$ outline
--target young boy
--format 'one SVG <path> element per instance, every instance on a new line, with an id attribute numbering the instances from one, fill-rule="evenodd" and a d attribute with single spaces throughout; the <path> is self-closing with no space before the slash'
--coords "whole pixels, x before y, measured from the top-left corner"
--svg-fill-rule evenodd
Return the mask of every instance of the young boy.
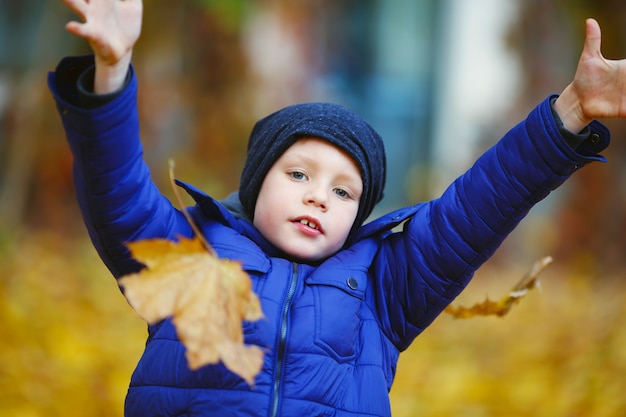
<path id="1" fill-rule="evenodd" d="M 252 131 L 239 193 L 220 203 L 189 185 L 182 185 L 198 203 L 189 210 L 206 238 L 220 256 L 241 261 L 259 297 L 266 319 L 244 325 L 246 342 L 266 349 L 264 367 L 252 387 L 221 365 L 206 366 L 194 372 L 188 369 L 183 348 L 169 319 L 150 327 L 145 351 L 132 377 L 125 406 L 125 416 L 390 416 L 388 393 L 392 385 L 399 353 L 462 291 L 474 273 L 533 206 L 578 169 L 592 161 L 604 160 L 598 153 L 608 145 L 609 133 L 594 117 L 626 117 L 626 61 L 606 61 L 600 54 L 600 28 L 594 20 L 588 20 L 585 47 L 573 82 L 558 96 L 547 98 L 485 154 L 438 199 L 399 210 L 361 226 L 383 194 L 385 175 L 385 156 L 381 138 L 367 123 L 344 107 L 316 102 L 287 107 L 259 121 Z M 84 219 L 96 249 L 115 277 L 137 271 L 139 265 L 130 258 L 125 242 L 156 237 L 173 239 L 194 234 L 184 217 L 157 190 L 142 159 L 136 102 L 137 81 L 130 63 L 133 46 L 140 33 L 142 9 L 141 0 L 63 0 L 85 23 L 70 22 L 66 29 L 90 42 L 95 57 L 65 58 L 48 78 L 74 157 L 76 191 Z M 390 230 L 403 222 L 403 231 L 394 233 Z"/>

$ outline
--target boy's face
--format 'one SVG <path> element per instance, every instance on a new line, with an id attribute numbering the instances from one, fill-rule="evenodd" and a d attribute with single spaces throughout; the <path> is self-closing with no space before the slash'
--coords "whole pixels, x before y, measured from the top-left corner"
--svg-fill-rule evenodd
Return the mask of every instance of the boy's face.
<path id="1" fill-rule="evenodd" d="M 273 245 L 296 259 L 308 261 L 319 261 L 337 252 L 344 244 L 355 220 L 363 187 L 359 168 L 349 155 L 339 148 L 323 140 L 315 138 L 302 138 L 288 148 L 269 170 L 262 184 L 256 203 L 253 224 Z"/>

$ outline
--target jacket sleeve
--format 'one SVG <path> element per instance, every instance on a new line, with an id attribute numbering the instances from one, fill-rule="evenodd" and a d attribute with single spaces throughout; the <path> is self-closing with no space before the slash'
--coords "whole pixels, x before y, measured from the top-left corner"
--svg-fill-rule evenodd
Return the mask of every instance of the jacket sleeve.
<path id="1" fill-rule="evenodd" d="M 378 293 L 386 299 L 377 305 L 384 310 L 378 315 L 388 321 L 381 323 L 396 345 L 404 350 L 420 332 L 431 323 L 466 286 L 475 272 L 494 252 L 506 237 L 526 215 L 530 209 L 579 169 L 592 161 L 605 161 L 598 153 L 609 144 L 609 132 L 602 124 L 593 121 L 588 139 L 574 150 L 562 137 L 553 117 L 549 99 L 545 99 L 526 119 L 511 130 L 496 144 L 478 159 L 470 169 L 451 184 L 441 197 L 423 205 L 406 224 L 402 232 L 390 235 L 383 246 L 374 265 L 376 275 L 380 277 Z"/>
<path id="2" fill-rule="evenodd" d="M 125 244 L 135 240 L 160 237 L 173 239 L 180 235 L 190 236 L 192 232 L 183 215 L 163 196 L 152 182 L 148 168 L 142 158 L 143 153 L 139 135 L 139 123 L 136 101 L 137 81 L 131 68 L 130 80 L 123 90 L 111 100 L 95 108 L 80 107 L 80 96 L 77 86 L 78 77 L 93 63 L 93 57 L 74 57 L 64 59 L 48 77 L 48 85 L 55 100 L 73 157 L 73 170 L 77 199 L 92 242 L 103 261 L 116 278 L 139 269 L 140 265 L 132 259 Z"/>

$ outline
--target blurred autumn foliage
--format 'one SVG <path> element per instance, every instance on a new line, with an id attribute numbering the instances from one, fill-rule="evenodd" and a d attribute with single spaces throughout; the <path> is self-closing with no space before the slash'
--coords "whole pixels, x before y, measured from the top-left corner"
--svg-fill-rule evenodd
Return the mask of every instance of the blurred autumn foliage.
<path id="1" fill-rule="evenodd" d="M 490 317 L 459 320 L 444 314 L 435 321 L 400 358 L 395 384 L 390 394 L 395 417 L 429 416 L 436 417 L 446 416 L 569 417 L 620 417 L 626 410 L 626 380 L 622 377 L 626 371 L 626 328 L 623 324 L 626 308 L 623 298 L 625 287 L 620 276 L 603 276 L 600 282 L 591 280 L 586 274 L 576 275 L 552 266 L 540 276 L 542 289 L 531 293 L 504 318 Z M 468 304 L 484 299 L 485 294 L 502 294 L 513 276 L 521 276 L 525 269 L 512 267 L 502 268 L 490 266 L 482 269 L 468 288 L 455 303 Z"/>
<path id="2" fill-rule="evenodd" d="M 626 379 L 622 378 L 626 370 L 626 340 L 624 284 L 618 276 L 604 276 L 600 283 L 552 266 L 541 275 L 542 289 L 533 291 L 504 318 L 491 317 L 457 320 L 444 313 L 401 357 L 391 399 L 395 417 L 489 416 L 526 417 L 584 416 L 620 417 L 626 409 Z M 57 234 L 34 234 L 9 242 L 3 241 L 0 247 L 0 327 L 4 336 L 0 345 L 0 415 L 16 417 L 44 416 L 48 417 L 121 416 L 128 380 L 143 347 L 146 333 L 145 323 L 133 313 L 86 239 L 68 240 Z M 527 265 L 518 268 L 509 265 L 506 269 L 489 266 L 483 269 L 456 303 L 470 305 L 488 295 L 495 299 L 507 291 L 512 283 L 525 273 Z"/>
<path id="3" fill-rule="evenodd" d="M 0 326 L 3 336 L 0 346 L 0 416 L 123 416 L 123 402 L 130 375 L 140 355 L 146 335 L 146 324 L 133 314 L 108 272 L 98 261 L 95 252 L 84 239 L 67 239 L 59 234 L 31 234 L 22 236 L 13 236 L 10 242 L 3 238 L 0 248 Z"/>
<path id="4" fill-rule="evenodd" d="M 63 34 L 63 24 L 72 17 L 59 2 L 26 1 L 1 3 L 7 29 L 0 34 L 21 33 L 24 39 L 0 40 L 10 61 L 0 61 L 0 330 L 0 416 L 121 416 L 128 380 L 144 345 L 145 325 L 131 310 L 85 236 L 73 194 L 71 158 L 44 77 L 62 56 L 89 52 L 85 44 Z M 614 139 L 606 154 L 609 164 L 596 164 L 574 176 L 560 195 L 545 229 L 531 237 L 530 246 L 549 246 L 556 263 L 542 276 L 543 292 L 533 292 L 506 317 L 457 320 L 442 315 L 401 358 L 397 379 L 391 394 L 394 416 L 622 416 L 625 411 L 626 334 L 623 279 L 626 247 L 625 123 L 609 123 Z M 140 79 L 140 104 L 146 159 L 158 184 L 168 194 L 166 160 L 176 159 L 178 175 L 219 198 L 237 187 L 248 134 L 255 120 L 267 111 L 298 100 L 318 99 L 316 87 L 306 81 L 326 65 L 319 40 L 327 18 L 346 5 L 365 4 L 352 0 L 288 1 L 200 0 L 176 2 L 144 0 L 146 12 L 142 38 L 136 48 L 134 61 Z M 511 28 L 509 40 L 524 67 L 522 92 L 504 125 L 512 126 L 541 98 L 560 89 L 571 79 L 582 43 L 584 17 L 597 17 L 603 29 L 603 50 L 609 58 L 626 56 L 626 7 L 618 0 L 597 1 L 587 0 L 519 1 L 519 22 Z M 521 277 L 528 264 L 517 265 L 515 245 L 503 247 L 507 262 L 489 262 L 458 301 L 470 305 L 488 295 L 496 298 Z M 288 61 L 273 61 L 262 54 L 265 41 L 288 39 L 279 47 L 290 52 Z M 249 21 L 271 25 L 280 33 L 261 38 Z"/>

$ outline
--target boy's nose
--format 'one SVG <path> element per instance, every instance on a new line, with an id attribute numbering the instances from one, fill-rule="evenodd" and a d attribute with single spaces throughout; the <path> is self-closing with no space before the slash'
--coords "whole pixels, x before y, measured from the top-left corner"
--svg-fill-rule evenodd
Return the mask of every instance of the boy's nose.
<path id="1" fill-rule="evenodd" d="M 328 196 L 325 190 L 321 187 L 312 187 L 308 189 L 304 196 L 304 200 L 305 204 L 312 205 L 319 207 L 324 211 L 327 209 L 328 203 Z"/>

